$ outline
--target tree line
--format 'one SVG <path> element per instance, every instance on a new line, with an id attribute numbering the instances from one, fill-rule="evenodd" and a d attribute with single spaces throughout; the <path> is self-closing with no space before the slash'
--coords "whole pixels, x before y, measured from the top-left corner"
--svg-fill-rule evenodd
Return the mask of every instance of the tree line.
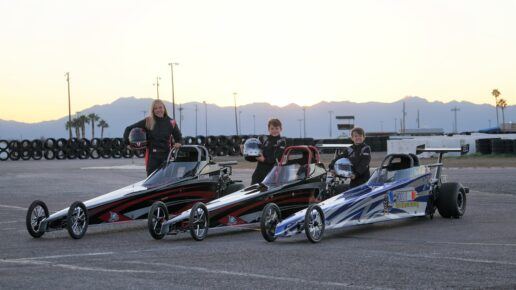
<path id="1" fill-rule="evenodd" d="M 109 124 L 104 120 L 100 118 L 100 116 L 94 113 L 91 113 L 87 115 L 81 115 L 74 118 L 70 121 L 66 121 L 65 128 L 66 130 L 73 129 L 75 132 L 76 138 L 80 139 L 82 138 L 86 138 L 86 125 L 91 123 L 91 139 L 95 138 L 95 123 L 98 122 L 97 125 L 101 130 L 101 138 L 103 138 L 104 130 L 109 127 Z"/>

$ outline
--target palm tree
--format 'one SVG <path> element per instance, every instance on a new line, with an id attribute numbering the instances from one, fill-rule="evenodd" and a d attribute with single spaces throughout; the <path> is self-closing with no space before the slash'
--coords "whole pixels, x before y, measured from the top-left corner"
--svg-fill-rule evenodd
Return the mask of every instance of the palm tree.
<path id="1" fill-rule="evenodd" d="M 101 119 L 100 120 L 97 126 L 101 128 L 101 140 L 103 137 L 104 129 L 109 127 L 109 125 L 105 120 Z"/>
<path id="2" fill-rule="evenodd" d="M 498 108 L 498 99 L 497 99 L 501 94 L 499 90 L 497 89 L 493 89 L 491 94 L 495 97 L 495 105 L 497 121 L 497 126 L 499 126 Z"/>
<path id="3" fill-rule="evenodd" d="M 81 115 L 77 118 L 78 120 L 78 125 L 81 130 L 82 134 L 82 138 L 84 138 L 86 137 L 85 126 L 87 123 L 88 125 L 90 121 L 86 115 Z"/>
<path id="4" fill-rule="evenodd" d="M 88 118 L 91 122 L 91 139 L 94 139 L 94 132 L 95 122 L 99 120 L 100 118 L 97 114 L 93 113 L 91 113 L 87 115 Z"/>
<path id="5" fill-rule="evenodd" d="M 76 137 L 78 139 L 80 139 L 80 132 L 79 127 L 80 129 L 80 123 L 78 119 L 79 118 L 73 118 L 72 120 L 71 127 L 75 129 Z"/>
<path id="6" fill-rule="evenodd" d="M 503 127 L 505 123 L 504 112 L 505 108 L 507 107 L 507 103 L 506 100 L 502 99 L 500 99 L 497 104 L 497 106 L 501 108 L 502 114 L 502 127 Z"/>
<path id="7" fill-rule="evenodd" d="M 75 127 L 74 121 L 73 120 L 71 121 L 66 121 L 65 125 L 65 129 L 68 130 L 70 130 Z M 71 138 L 71 135 L 70 136 Z"/>

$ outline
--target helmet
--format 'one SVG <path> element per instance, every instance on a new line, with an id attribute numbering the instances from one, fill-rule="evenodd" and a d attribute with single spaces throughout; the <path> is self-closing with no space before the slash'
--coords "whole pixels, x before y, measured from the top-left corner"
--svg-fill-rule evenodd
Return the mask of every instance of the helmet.
<path id="1" fill-rule="evenodd" d="M 352 173 L 352 165 L 349 159 L 345 158 L 340 158 L 335 162 L 334 167 L 334 168 L 336 175 L 344 178 L 348 178 L 351 177 Z"/>
<path id="2" fill-rule="evenodd" d="M 140 128 L 134 128 L 130 131 L 129 135 L 128 140 L 129 138 L 129 144 L 131 148 L 136 150 L 139 149 L 144 149 L 147 145 L 147 137 L 146 132 L 144 129 Z"/>
<path id="3" fill-rule="evenodd" d="M 253 162 L 257 162 L 256 157 L 259 157 L 262 152 L 262 143 L 256 138 L 250 138 L 245 141 L 243 148 L 243 153 L 245 160 Z"/>

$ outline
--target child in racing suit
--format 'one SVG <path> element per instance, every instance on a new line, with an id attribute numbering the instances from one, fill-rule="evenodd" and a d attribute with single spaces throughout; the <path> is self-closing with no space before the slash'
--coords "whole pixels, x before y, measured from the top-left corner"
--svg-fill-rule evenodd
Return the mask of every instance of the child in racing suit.
<path id="1" fill-rule="evenodd" d="M 350 188 L 358 186 L 367 182 L 370 177 L 370 173 L 369 166 L 371 159 L 371 150 L 369 146 L 364 143 L 365 137 L 365 133 L 363 129 L 359 127 L 355 127 L 351 132 L 351 138 L 354 144 L 346 149 L 343 153 L 339 155 L 330 163 L 329 167 L 330 171 L 334 169 L 334 164 L 338 159 L 343 158 L 348 158 L 352 165 L 352 169 L 353 173 L 351 177 Z"/>
<path id="2" fill-rule="evenodd" d="M 281 137 L 280 134 L 282 130 L 282 125 L 280 120 L 276 118 L 271 118 L 268 123 L 268 127 L 269 135 L 264 137 L 262 149 L 262 153 L 257 159 L 257 165 L 255 170 L 252 176 L 252 180 L 251 184 L 255 184 L 263 181 L 267 174 L 269 173 L 276 163 L 281 157 L 286 146 L 286 142 L 285 138 Z"/>

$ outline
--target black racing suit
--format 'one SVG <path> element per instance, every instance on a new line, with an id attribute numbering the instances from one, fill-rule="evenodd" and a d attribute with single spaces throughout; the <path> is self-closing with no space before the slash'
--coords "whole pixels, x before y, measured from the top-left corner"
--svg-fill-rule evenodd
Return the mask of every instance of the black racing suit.
<path id="1" fill-rule="evenodd" d="M 124 132 L 124 139 L 128 144 L 128 138 L 130 131 L 134 128 L 141 128 L 146 130 L 148 143 L 145 156 L 146 171 L 148 176 L 160 166 L 167 158 L 171 148 L 175 142 L 181 143 L 182 139 L 182 135 L 175 120 L 167 116 L 161 118 L 155 117 L 155 124 L 153 129 L 149 130 L 145 127 L 146 119 L 140 121 L 127 127 Z"/>
<path id="2" fill-rule="evenodd" d="M 354 144 L 346 149 L 343 153 L 339 155 L 330 163 L 329 167 L 332 171 L 334 168 L 334 164 L 338 159 L 343 158 L 348 158 L 352 165 L 352 170 L 355 178 L 350 181 L 350 188 L 358 186 L 368 181 L 370 177 L 370 173 L 369 166 L 371 159 L 371 150 L 369 146 L 364 143 L 359 144 Z"/>
<path id="3" fill-rule="evenodd" d="M 265 159 L 264 162 L 258 162 L 255 170 L 252 176 L 251 184 L 255 184 L 263 181 L 266 176 L 280 159 L 286 146 L 286 139 L 280 136 L 273 136 L 269 135 L 264 138 L 262 148 L 262 153 Z"/>

